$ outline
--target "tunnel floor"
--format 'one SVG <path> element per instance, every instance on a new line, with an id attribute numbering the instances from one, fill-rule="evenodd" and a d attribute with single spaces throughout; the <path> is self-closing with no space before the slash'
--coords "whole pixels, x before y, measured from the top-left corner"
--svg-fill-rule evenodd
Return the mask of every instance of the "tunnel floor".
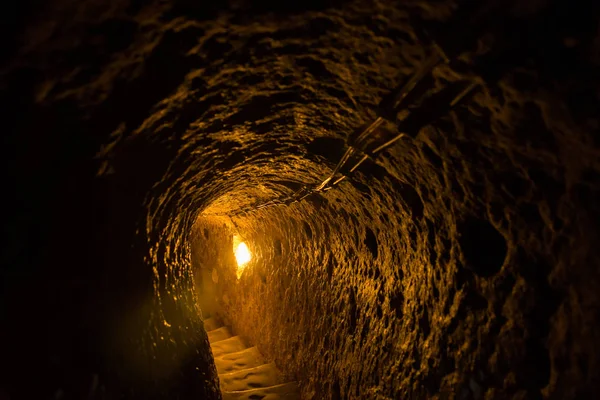
<path id="1" fill-rule="evenodd" d="M 222 325 L 218 317 L 212 317 L 204 321 L 219 377 L 223 400 L 262 399 L 276 400 L 281 399 L 296 400 L 301 398 L 297 382 L 286 382 L 281 373 L 273 363 L 267 363 L 256 347 L 248 347 L 242 338 L 233 335 L 228 327 Z"/>

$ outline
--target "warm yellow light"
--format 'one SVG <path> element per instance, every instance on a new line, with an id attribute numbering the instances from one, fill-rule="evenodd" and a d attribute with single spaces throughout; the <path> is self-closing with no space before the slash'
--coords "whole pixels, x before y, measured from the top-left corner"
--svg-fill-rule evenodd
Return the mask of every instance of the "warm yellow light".
<path id="1" fill-rule="evenodd" d="M 249 250 L 247 246 L 244 242 L 240 242 L 237 246 L 235 250 L 235 255 L 238 266 L 238 278 L 240 277 L 243 270 L 245 266 L 251 259 L 251 255 Z"/>
<path id="2" fill-rule="evenodd" d="M 247 246 L 244 242 L 241 242 L 237 247 L 235 254 L 238 265 L 242 265 L 248 263 L 251 259 L 251 255 Z"/>

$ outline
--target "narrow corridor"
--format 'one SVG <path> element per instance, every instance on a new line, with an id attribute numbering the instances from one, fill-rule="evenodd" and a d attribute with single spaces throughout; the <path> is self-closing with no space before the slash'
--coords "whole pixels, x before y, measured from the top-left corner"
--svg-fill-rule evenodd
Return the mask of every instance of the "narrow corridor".
<path id="1" fill-rule="evenodd" d="M 220 400 L 224 399 L 411 400 L 600 399 L 600 250 L 600 145 L 600 0 L 296 0 L 272 2 L 265 0 L 202 1 L 198 0 L 18 0 L 7 4 L 0 14 L 3 44 L 0 93 L 2 111 L 3 231 L 0 274 L 0 400 Z"/>
<path id="2" fill-rule="evenodd" d="M 300 399 L 300 392 L 296 382 L 284 382 L 282 374 L 273 363 L 267 363 L 256 347 L 248 347 L 239 336 L 233 336 L 229 328 L 222 325 L 217 318 L 209 318 L 204 321 L 219 377 L 220 385 L 224 400 L 252 400 L 261 399 L 268 400 L 287 399 L 291 400 Z"/>

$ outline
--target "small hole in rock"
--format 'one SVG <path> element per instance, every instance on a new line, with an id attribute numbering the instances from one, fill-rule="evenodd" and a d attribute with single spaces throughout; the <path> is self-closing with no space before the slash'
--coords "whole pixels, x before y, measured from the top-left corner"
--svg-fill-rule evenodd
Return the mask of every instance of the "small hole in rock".
<path id="1" fill-rule="evenodd" d="M 281 256 L 282 254 L 282 247 L 281 240 L 277 239 L 276 239 L 274 243 L 274 251 L 276 256 Z"/>
<path id="2" fill-rule="evenodd" d="M 378 255 L 378 244 L 376 236 L 370 228 L 366 228 L 366 236 L 364 240 L 364 244 L 365 244 L 371 253 L 374 259 L 377 259 Z"/>
<path id="3" fill-rule="evenodd" d="M 488 277 L 497 273 L 501 268 L 506 257 L 507 249 L 506 241 L 504 237 L 489 221 L 473 218 L 469 218 L 458 225 L 460 234 L 459 243 L 466 260 L 466 267 L 479 276 Z"/>

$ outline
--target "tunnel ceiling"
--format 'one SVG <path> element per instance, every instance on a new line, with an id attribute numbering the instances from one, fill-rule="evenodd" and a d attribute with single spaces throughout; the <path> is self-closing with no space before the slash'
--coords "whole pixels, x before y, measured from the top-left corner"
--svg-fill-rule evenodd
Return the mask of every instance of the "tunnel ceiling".
<path id="1" fill-rule="evenodd" d="M 72 259 L 102 253 L 87 277 L 103 277 L 105 286 L 125 276 L 114 296 L 128 300 L 133 286 L 141 293 L 152 286 L 152 261 L 171 260 L 153 273 L 166 277 L 167 293 L 169 279 L 184 279 L 188 249 L 185 241 L 194 224 L 219 238 L 214 246 L 229 247 L 222 224 L 246 233 L 263 259 L 237 290 L 235 281 L 222 280 L 231 297 L 221 305 L 239 326 L 304 384 L 303 394 L 317 398 L 429 398 L 444 390 L 462 398 L 592 398 L 597 392 L 599 281 L 597 239 L 600 144 L 598 138 L 600 40 L 597 7 L 591 3 L 568 9 L 559 1 L 521 2 L 508 12 L 509 25 L 495 41 L 484 37 L 452 64 L 434 69 L 433 89 L 464 79 L 478 85 L 468 100 L 412 138 L 404 138 L 338 188 L 293 206 L 259 211 L 230 220 L 222 215 L 317 182 L 331 172 L 353 130 L 375 118 L 380 97 L 411 74 L 430 53 L 424 28 L 433 33 L 454 15 L 454 1 L 408 1 L 296 2 L 275 8 L 263 2 L 233 2 L 215 7 L 191 1 L 145 3 L 117 1 L 56 2 L 32 11 L 18 10 L 14 21 L 28 21 L 27 29 L 6 25 L 19 35 L 2 69 L 3 107 L 9 113 L 10 145 L 16 149 L 3 160 L 19 173 L 11 202 L 28 217 L 14 217 L 16 225 L 35 226 L 41 242 L 49 243 L 44 258 L 64 260 L 56 233 L 74 237 Z M 496 47 L 507 49 L 493 64 L 482 67 L 475 63 L 477 53 Z M 55 272 L 61 276 L 88 271 L 69 259 Z M 30 243 L 31 237 L 17 230 L 13 240 Z M 25 274 L 11 272 L 25 283 Z"/>

